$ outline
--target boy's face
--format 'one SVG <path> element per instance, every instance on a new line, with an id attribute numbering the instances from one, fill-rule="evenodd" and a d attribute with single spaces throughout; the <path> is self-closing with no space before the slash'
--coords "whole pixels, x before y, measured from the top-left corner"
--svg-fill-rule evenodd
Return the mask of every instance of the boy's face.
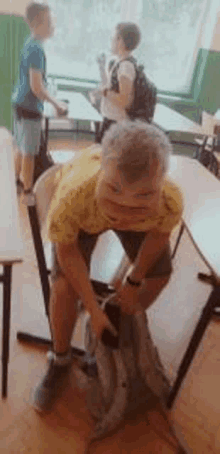
<path id="1" fill-rule="evenodd" d="M 162 190 L 164 179 L 160 166 L 155 162 L 150 171 L 149 175 L 136 182 L 131 184 L 127 183 L 119 171 L 114 161 L 111 161 L 103 167 L 99 175 L 96 190 L 96 200 L 98 205 L 105 216 L 111 221 L 115 223 L 115 227 L 122 228 L 134 223 L 143 221 L 147 217 L 157 215 L 159 211 Z"/>
<path id="2" fill-rule="evenodd" d="M 34 25 L 34 26 L 31 27 L 34 34 L 36 36 L 43 40 L 47 39 L 53 36 L 54 31 L 54 27 L 51 13 L 48 9 L 40 14 Z"/>
<path id="3" fill-rule="evenodd" d="M 111 50 L 112 54 L 117 55 L 123 45 L 123 41 L 117 30 L 118 29 L 115 29 L 112 37 L 111 46 Z"/>

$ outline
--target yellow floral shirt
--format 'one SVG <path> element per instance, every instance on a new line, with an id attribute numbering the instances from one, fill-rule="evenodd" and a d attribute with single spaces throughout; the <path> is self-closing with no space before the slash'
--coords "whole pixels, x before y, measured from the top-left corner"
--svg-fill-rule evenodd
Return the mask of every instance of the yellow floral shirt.
<path id="1" fill-rule="evenodd" d="M 47 225 L 49 238 L 52 242 L 71 243 L 76 240 L 80 229 L 91 234 L 96 234 L 110 229 L 114 230 L 114 222 L 104 216 L 96 203 L 95 194 L 97 179 L 100 169 L 101 145 L 94 145 L 81 152 L 82 153 L 78 159 L 74 159 L 62 167 L 56 174 L 57 188 L 51 203 L 47 220 Z M 167 179 L 164 185 L 162 195 L 162 201 L 159 215 L 152 217 L 147 217 L 143 221 L 136 223 L 129 223 L 126 230 L 141 231 L 147 231 L 154 229 L 168 234 L 180 221 L 183 209 L 183 205 L 181 192 L 177 185 Z"/>

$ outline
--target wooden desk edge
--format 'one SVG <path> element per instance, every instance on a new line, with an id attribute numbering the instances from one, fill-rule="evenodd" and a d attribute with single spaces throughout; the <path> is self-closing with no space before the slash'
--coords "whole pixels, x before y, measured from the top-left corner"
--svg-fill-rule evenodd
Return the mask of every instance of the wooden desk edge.
<path id="1" fill-rule="evenodd" d="M 209 263 L 202 252 L 201 251 L 198 245 L 191 232 L 189 227 L 188 227 L 186 222 L 185 221 L 183 217 L 182 220 L 182 221 L 187 232 L 195 248 L 202 260 L 210 271 L 216 282 L 216 285 L 220 286 L 220 275 L 218 275 Z"/>
<path id="2" fill-rule="evenodd" d="M 12 259 L 5 258 L 1 259 L 0 257 L 0 264 L 1 266 L 5 266 L 13 264 L 21 263 L 25 260 L 24 259 L 20 258 L 10 258 Z"/>

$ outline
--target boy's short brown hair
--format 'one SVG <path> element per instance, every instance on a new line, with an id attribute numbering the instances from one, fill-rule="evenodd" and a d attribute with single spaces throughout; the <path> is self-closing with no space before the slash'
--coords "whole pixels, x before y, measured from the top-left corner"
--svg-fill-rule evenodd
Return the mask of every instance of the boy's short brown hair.
<path id="1" fill-rule="evenodd" d="M 123 39 L 125 46 L 126 49 L 131 51 L 135 49 L 139 44 L 141 37 L 141 33 L 139 27 L 135 23 L 127 22 L 122 22 L 124 23 L 119 23 L 116 27 L 116 29 L 119 35 Z"/>
<path id="2" fill-rule="evenodd" d="M 29 3 L 26 9 L 26 18 L 29 24 L 31 24 L 33 23 L 40 18 L 40 17 L 44 12 L 49 10 L 49 6 L 47 4 L 43 3 L 42 3 L 33 2 Z"/>

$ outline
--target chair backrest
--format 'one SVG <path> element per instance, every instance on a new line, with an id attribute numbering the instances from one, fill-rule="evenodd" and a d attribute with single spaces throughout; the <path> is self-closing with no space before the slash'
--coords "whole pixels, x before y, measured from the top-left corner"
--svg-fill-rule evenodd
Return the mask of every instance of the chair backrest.
<path id="1" fill-rule="evenodd" d="M 37 180 L 34 186 L 34 190 L 36 201 L 36 205 L 37 213 L 41 229 L 45 233 L 45 223 L 49 207 L 56 189 L 62 177 L 62 169 L 65 164 L 56 164 L 44 172 Z M 74 173 L 76 177 L 76 181 L 81 179 L 83 175 L 83 171 L 85 163 L 83 156 L 79 155 L 80 156 L 74 156 L 70 161 L 69 159 L 69 164 L 74 163 L 73 167 L 68 176 L 66 176 L 67 180 L 72 178 Z M 97 159 L 93 159 L 94 152 L 97 153 L 97 148 L 101 147 L 96 144 L 87 149 L 88 152 L 85 157 L 86 161 L 91 154 L 92 163 L 96 165 Z"/>
<path id="2" fill-rule="evenodd" d="M 44 228 L 47 215 L 49 207 L 57 186 L 59 182 L 59 179 L 54 177 L 57 177 L 57 172 L 62 169 L 62 164 L 58 164 L 53 166 L 41 175 L 36 182 L 34 188 L 34 192 L 36 200 L 36 206 L 39 222 L 42 230 Z"/>

